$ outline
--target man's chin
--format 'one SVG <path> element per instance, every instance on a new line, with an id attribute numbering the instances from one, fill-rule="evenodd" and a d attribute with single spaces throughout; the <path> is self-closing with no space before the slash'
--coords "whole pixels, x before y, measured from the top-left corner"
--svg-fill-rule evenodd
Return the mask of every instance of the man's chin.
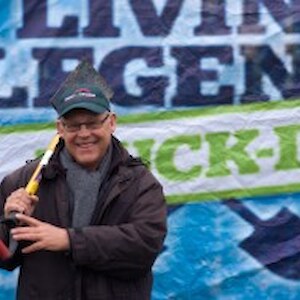
<path id="1" fill-rule="evenodd" d="M 83 154 L 82 156 L 81 154 L 80 159 L 76 160 L 76 161 L 81 167 L 89 169 L 94 169 L 98 166 L 98 162 L 94 159 L 91 159 L 91 157 L 87 157 L 86 160 L 83 156 L 82 158 Z"/>

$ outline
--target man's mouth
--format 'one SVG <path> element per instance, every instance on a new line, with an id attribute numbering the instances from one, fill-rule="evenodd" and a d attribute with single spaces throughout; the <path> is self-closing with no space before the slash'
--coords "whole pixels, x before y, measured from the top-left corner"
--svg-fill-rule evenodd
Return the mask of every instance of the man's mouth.
<path id="1" fill-rule="evenodd" d="M 89 142 L 87 143 L 78 143 L 77 146 L 78 147 L 82 149 L 87 149 L 92 147 L 96 144 L 93 142 Z"/>

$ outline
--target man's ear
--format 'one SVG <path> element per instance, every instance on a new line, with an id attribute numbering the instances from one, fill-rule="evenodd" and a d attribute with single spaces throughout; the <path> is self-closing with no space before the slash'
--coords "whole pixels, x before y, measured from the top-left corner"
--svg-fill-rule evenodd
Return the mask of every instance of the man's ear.
<path id="1" fill-rule="evenodd" d="M 61 138 L 63 135 L 64 130 L 62 122 L 59 118 L 57 121 L 56 119 L 56 126 L 57 132 L 60 136 Z"/>
<path id="2" fill-rule="evenodd" d="M 117 122 L 117 118 L 116 114 L 112 112 L 110 118 L 110 125 L 112 132 L 112 133 L 116 130 Z"/>

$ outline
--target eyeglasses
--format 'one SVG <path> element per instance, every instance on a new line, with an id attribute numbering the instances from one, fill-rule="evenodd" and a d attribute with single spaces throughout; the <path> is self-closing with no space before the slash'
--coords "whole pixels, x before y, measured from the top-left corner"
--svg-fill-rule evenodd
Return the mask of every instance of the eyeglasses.
<path id="1" fill-rule="evenodd" d="M 68 123 L 64 121 L 62 121 L 62 123 L 64 127 L 67 132 L 72 133 L 79 132 L 82 126 L 84 125 L 86 129 L 91 130 L 96 130 L 102 128 L 102 127 L 108 118 L 109 118 L 110 114 L 107 114 L 104 119 L 100 120 L 97 120 L 89 122 L 75 123 Z"/>

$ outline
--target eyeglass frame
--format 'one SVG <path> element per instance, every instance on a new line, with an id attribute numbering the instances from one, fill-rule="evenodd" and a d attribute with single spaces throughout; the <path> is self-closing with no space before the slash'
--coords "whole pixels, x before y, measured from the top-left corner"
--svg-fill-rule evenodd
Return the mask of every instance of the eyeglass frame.
<path id="1" fill-rule="evenodd" d="M 104 124 L 108 119 L 111 115 L 109 112 L 102 120 L 100 120 L 88 122 L 75 123 L 67 124 L 61 117 L 61 122 L 66 132 L 71 133 L 76 133 L 80 131 L 82 126 L 84 125 L 86 129 L 91 131 L 95 130 L 100 129 L 102 128 Z"/>

